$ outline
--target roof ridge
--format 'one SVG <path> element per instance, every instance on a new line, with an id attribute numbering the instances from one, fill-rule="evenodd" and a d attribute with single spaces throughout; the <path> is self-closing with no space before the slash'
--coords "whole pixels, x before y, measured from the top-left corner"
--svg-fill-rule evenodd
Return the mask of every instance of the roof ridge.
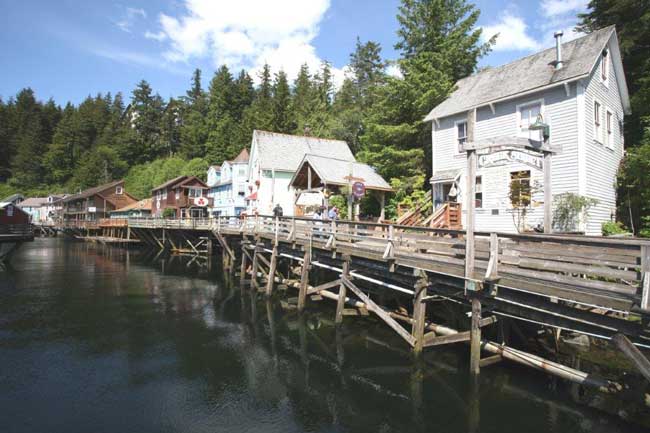
<path id="1" fill-rule="evenodd" d="M 520 57 L 509 62 L 496 66 L 489 66 L 466 77 L 460 79 L 457 83 L 482 74 L 488 72 L 498 71 L 499 70 L 520 62 L 524 60 L 532 57 L 537 56 L 550 50 L 555 50 L 555 46 L 550 46 L 552 47 L 545 48 L 522 57 Z M 615 29 L 615 25 L 610 25 L 594 31 L 590 33 L 586 33 L 576 38 L 567 41 L 562 43 L 562 48 L 564 49 L 566 45 L 575 43 L 580 40 L 593 35 L 599 33 L 603 32 L 608 29 L 610 30 Z"/>
<path id="2" fill-rule="evenodd" d="M 334 138 L 326 138 L 311 136 L 295 134 L 291 134 L 271 131 L 265 130 L 256 129 L 255 128 L 254 133 L 258 132 L 262 133 L 266 133 L 270 134 L 287 136 L 291 137 L 313 139 L 320 140 L 337 141 L 342 142 L 347 144 L 347 142 L 346 141 Z"/>

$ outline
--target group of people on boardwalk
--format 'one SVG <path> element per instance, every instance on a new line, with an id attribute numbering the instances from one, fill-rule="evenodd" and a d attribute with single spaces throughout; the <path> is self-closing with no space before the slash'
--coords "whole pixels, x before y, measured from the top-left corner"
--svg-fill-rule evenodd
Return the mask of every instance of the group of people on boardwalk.
<path id="1" fill-rule="evenodd" d="M 331 206 L 329 209 L 325 206 L 319 206 L 315 211 L 312 216 L 312 220 L 338 220 L 340 217 L 340 213 L 339 209 L 335 206 Z M 278 202 L 273 209 L 273 215 L 276 219 L 283 216 L 283 209 Z"/>

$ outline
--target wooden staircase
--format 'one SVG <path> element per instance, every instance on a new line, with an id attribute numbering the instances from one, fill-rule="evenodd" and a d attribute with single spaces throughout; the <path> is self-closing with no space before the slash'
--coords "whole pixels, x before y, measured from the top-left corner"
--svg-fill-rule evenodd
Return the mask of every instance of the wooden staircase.
<path id="1" fill-rule="evenodd" d="M 441 228 L 458 230 L 462 228 L 461 217 L 461 207 L 460 203 L 454 202 L 446 202 L 433 213 L 425 222 L 430 228 Z"/>

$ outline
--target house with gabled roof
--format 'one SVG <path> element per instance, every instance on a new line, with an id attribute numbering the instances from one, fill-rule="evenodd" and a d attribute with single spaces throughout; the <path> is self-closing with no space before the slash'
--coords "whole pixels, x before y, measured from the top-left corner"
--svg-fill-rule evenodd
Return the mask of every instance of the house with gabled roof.
<path id="1" fill-rule="evenodd" d="M 291 185 L 291 180 L 306 154 L 327 157 L 345 161 L 356 161 L 346 141 L 305 136 L 293 135 L 264 131 L 255 130 L 253 134 L 248 165 L 248 178 L 247 211 L 253 214 L 257 213 L 265 215 L 270 215 L 274 206 L 279 203 L 284 210 L 284 215 L 291 216 L 295 215 L 296 191 Z"/>
<path id="2" fill-rule="evenodd" d="M 211 200 L 207 196 L 208 185 L 196 176 L 183 175 L 170 180 L 152 189 L 152 215 L 156 217 L 162 217 L 166 209 L 172 209 L 174 218 L 200 218 L 208 216 L 208 209 L 211 205 Z"/>
<path id="3" fill-rule="evenodd" d="M 248 169 L 249 153 L 247 149 L 243 149 L 234 159 L 225 161 L 218 167 L 212 166 L 208 171 L 208 185 L 210 188 L 207 195 L 212 199 L 211 216 L 239 216 L 246 208 L 246 201 L 248 174 Z"/>
<path id="4" fill-rule="evenodd" d="M 514 232 L 523 228 L 516 220 L 517 210 L 510 193 L 517 190 L 525 199 L 516 205 L 526 207 L 526 223 L 524 229 L 531 229 L 543 223 L 544 195 L 544 160 L 534 149 L 544 145 L 550 149 L 548 189 L 556 200 L 562 194 L 570 193 L 596 200 L 596 204 L 578 217 L 570 230 L 592 235 L 601 234 L 601 225 L 615 217 L 616 203 L 616 174 L 623 155 L 623 136 L 624 116 L 630 113 L 630 102 L 615 28 L 610 26 L 567 42 L 561 43 L 562 32 L 556 32 L 556 46 L 499 67 L 488 68 L 459 81 L 450 96 L 431 111 L 424 120 L 432 124 L 432 160 L 433 174 L 431 178 L 434 212 L 444 212 L 447 203 L 464 203 L 466 188 L 466 148 L 484 148 L 481 143 L 499 143 L 501 151 L 487 154 L 478 152 L 474 202 L 476 207 L 475 226 L 477 230 Z M 553 230 L 567 230 L 553 221 Z M 466 214 L 464 208 L 462 218 L 465 225 Z"/>
<path id="5" fill-rule="evenodd" d="M 137 201 L 134 197 L 127 193 L 124 188 L 124 180 L 118 180 L 109 183 L 90 188 L 73 195 L 68 196 L 54 203 L 62 205 L 62 217 L 65 222 L 70 223 L 79 223 L 92 221 L 96 221 L 102 218 L 108 218 L 110 212 L 116 209 L 120 208 Z"/>

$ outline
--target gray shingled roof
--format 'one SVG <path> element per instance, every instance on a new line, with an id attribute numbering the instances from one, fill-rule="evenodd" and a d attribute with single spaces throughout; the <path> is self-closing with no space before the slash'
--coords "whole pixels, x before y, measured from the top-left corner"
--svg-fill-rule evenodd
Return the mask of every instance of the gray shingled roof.
<path id="1" fill-rule="evenodd" d="M 18 206 L 22 208 L 23 207 L 40 207 L 47 204 L 48 202 L 48 197 L 30 197 L 32 198 L 28 198 L 21 202 Z"/>
<path id="2" fill-rule="evenodd" d="M 348 145 L 345 141 L 304 136 L 292 135 L 255 130 L 253 136 L 253 140 L 257 145 L 261 169 L 268 170 L 287 171 L 291 172 L 296 171 L 305 154 L 310 154 L 350 161 L 356 161 Z"/>
<path id="3" fill-rule="evenodd" d="M 460 169 L 451 169 L 449 170 L 443 170 L 437 171 L 432 175 L 431 180 L 432 183 L 436 182 L 451 181 L 455 180 L 461 171 Z"/>
<path id="4" fill-rule="evenodd" d="M 334 185 L 345 185 L 349 183 L 346 177 L 350 175 L 350 160 L 345 160 L 315 155 L 311 154 L 306 154 L 299 165 L 294 178 L 304 164 L 308 163 L 316 173 L 323 183 Z M 352 175 L 353 177 L 362 179 L 367 189 L 392 191 L 393 190 L 386 180 L 381 176 L 370 166 L 366 164 L 357 162 L 352 162 Z"/>
<path id="5" fill-rule="evenodd" d="M 606 44 L 615 30 L 614 26 L 610 26 L 584 36 L 562 44 L 563 67 L 559 70 L 555 70 L 554 63 L 556 59 L 555 47 L 550 48 L 499 67 L 490 68 L 458 81 L 457 88 L 447 99 L 437 106 L 425 117 L 426 122 L 462 112 L 522 93 L 554 84 L 558 84 L 585 76 L 590 73 Z"/>

